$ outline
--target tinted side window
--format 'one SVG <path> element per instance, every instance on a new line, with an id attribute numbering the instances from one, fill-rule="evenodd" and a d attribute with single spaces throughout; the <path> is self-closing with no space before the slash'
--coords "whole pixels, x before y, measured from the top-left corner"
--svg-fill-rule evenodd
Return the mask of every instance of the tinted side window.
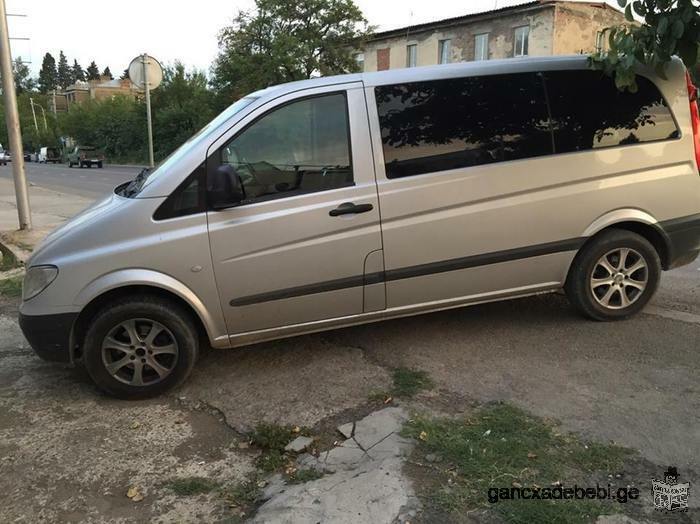
<path id="1" fill-rule="evenodd" d="M 540 76 L 533 73 L 451 79 L 377 87 L 376 93 L 387 177 L 394 178 L 551 154 L 552 150 L 552 138 L 548 123 L 547 109 Z"/>
<path id="2" fill-rule="evenodd" d="M 561 153 L 676 138 L 679 134 L 670 110 L 656 86 L 647 78 L 637 76 L 638 91 L 634 93 L 621 92 L 615 87 L 613 79 L 598 71 L 573 71 L 546 72 L 546 83 L 552 114 L 552 125 L 555 138 L 556 153 Z"/>
<path id="3" fill-rule="evenodd" d="M 353 175 L 351 161 L 349 128 L 346 98 L 344 94 L 331 94 L 293 102 L 265 114 L 220 149 L 220 163 L 232 165 L 242 180 L 246 201 L 276 198 L 349 186 L 353 184 Z"/>

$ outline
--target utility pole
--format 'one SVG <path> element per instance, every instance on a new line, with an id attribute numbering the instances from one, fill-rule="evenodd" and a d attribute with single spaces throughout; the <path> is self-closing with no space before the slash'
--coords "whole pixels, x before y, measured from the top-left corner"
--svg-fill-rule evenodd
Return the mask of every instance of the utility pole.
<path id="1" fill-rule="evenodd" d="M 148 68 L 147 66 L 149 58 L 145 52 L 142 57 L 144 81 L 145 97 L 147 116 L 148 148 L 149 146 L 149 167 L 154 168 L 154 158 L 153 137 L 152 130 L 151 111 L 150 90 L 150 86 L 148 76 Z"/>
<path id="2" fill-rule="evenodd" d="M 5 0 L 0 0 L 0 71 L 2 78 L 3 95 L 10 148 L 13 155 L 12 166 L 20 230 L 29 230 L 32 226 L 28 192 L 25 171 L 22 141 L 14 79 L 12 68 L 12 62 Z"/>
<path id="3" fill-rule="evenodd" d="M 32 112 L 35 129 L 37 133 L 37 135 L 39 131 L 37 121 L 35 112 L 33 99 L 30 96 L 30 104 Z"/>

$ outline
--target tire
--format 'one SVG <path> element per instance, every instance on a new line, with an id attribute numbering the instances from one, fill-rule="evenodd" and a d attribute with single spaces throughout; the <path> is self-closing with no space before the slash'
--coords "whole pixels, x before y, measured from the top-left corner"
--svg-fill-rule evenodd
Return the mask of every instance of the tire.
<path id="1" fill-rule="evenodd" d="M 73 168 L 73 164 L 74 166 L 73 162 L 69 161 L 69 168 Z"/>
<path id="2" fill-rule="evenodd" d="M 97 165 L 98 168 L 101 169 L 103 168 L 103 162 L 98 162 Z"/>
<path id="3" fill-rule="evenodd" d="M 618 229 L 610 229 L 594 237 L 579 251 L 572 264 L 564 287 L 569 300 L 576 309 L 589 318 L 600 321 L 609 321 L 629 318 L 642 310 L 657 290 L 660 281 L 661 265 L 659 255 L 650 242 L 640 235 L 629 231 Z M 622 270 L 620 264 L 621 260 L 623 264 Z"/>
<path id="4" fill-rule="evenodd" d="M 83 343 L 83 362 L 87 372 L 98 387 L 109 395 L 122 399 L 141 399 L 156 396 L 182 383 L 190 374 L 198 356 L 199 348 L 199 335 L 190 313 L 177 304 L 161 298 L 144 295 L 136 296 L 107 305 L 92 319 Z M 154 340 L 148 341 L 153 328 L 157 330 Z M 114 366 L 111 372 L 107 367 L 110 363 Z M 139 379 L 137 368 L 141 370 Z"/>

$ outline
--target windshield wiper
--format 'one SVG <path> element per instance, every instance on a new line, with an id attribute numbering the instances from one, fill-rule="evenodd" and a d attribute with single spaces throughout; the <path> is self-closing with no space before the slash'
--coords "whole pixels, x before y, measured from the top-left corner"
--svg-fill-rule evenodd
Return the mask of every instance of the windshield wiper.
<path id="1" fill-rule="evenodd" d="M 139 193 L 143 185 L 151 172 L 151 168 L 143 168 L 135 178 L 128 184 L 124 190 L 124 196 L 131 197 Z"/>

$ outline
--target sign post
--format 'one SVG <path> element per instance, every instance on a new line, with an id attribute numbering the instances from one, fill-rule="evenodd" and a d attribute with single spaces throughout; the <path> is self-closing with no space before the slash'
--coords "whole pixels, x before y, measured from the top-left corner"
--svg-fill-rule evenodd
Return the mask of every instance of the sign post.
<path id="1" fill-rule="evenodd" d="M 162 68 L 156 59 L 145 53 L 133 59 L 129 66 L 129 77 L 132 83 L 139 88 L 144 90 L 145 94 L 149 155 L 149 167 L 154 167 L 154 154 L 150 92 L 153 89 L 157 88 L 161 83 L 163 76 Z"/>

